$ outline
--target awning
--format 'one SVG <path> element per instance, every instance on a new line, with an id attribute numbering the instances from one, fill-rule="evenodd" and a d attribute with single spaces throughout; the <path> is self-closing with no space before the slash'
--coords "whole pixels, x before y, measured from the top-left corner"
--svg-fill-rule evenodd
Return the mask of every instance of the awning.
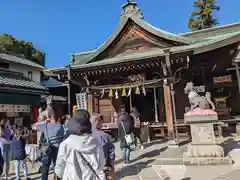
<path id="1" fill-rule="evenodd" d="M 0 92 L 0 104 L 11 104 L 28 105 L 38 105 L 40 102 L 40 96 L 38 95 L 32 95 L 24 94 L 14 93 Z"/>

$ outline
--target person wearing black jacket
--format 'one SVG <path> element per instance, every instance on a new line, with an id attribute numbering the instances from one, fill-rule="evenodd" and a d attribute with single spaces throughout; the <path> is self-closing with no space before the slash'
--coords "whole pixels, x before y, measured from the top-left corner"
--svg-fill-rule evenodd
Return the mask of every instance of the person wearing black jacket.
<path id="1" fill-rule="evenodd" d="M 130 153 L 131 149 L 129 144 L 126 142 L 125 135 L 130 134 L 133 132 L 132 118 L 130 116 L 125 110 L 126 109 L 122 108 L 118 118 L 118 127 L 120 142 L 120 147 L 122 151 L 124 163 L 129 163 L 130 161 Z"/>
<path id="2" fill-rule="evenodd" d="M 137 147 L 137 143 L 139 139 L 139 141 L 141 146 L 141 149 L 144 149 L 142 137 L 141 139 L 141 123 L 139 128 L 135 128 L 135 124 L 137 120 L 138 121 L 140 122 L 140 114 L 136 107 L 133 107 L 131 112 L 130 115 L 132 119 L 132 123 L 134 131 L 134 133 L 133 131 L 134 137 L 135 147 Z"/>
<path id="3" fill-rule="evenodd" d="M 23 131 L 19 130 L 19 131 L 16 135 L 15 139 L 11 141 L 12 154 L 12 158 L 14 161 L 16 177 L 17 180 L 20 180 L 20 164 L 24 169 L 24 174 L 25 180 L 30 180 L 30 178 L 28 176 L 27 158 L 26 152 L 25 150 L 26 142 L 24 138 L 23 137 Z"/>

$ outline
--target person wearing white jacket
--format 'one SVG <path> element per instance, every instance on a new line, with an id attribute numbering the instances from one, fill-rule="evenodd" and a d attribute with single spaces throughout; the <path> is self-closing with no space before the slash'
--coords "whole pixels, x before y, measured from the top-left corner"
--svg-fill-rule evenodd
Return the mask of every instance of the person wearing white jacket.
<path id="1" fill-rule="evenodd" d="M 63 141 L 60 145 L 57 159 L 55 167 L 55 174 L 60 178 L 64 180 L 106 180 L 104 171 L 103 171 L 105 163 L 105 159 L 104 154 L 102 148 L 97 140 L 91 134 L 91 125 L 90 120 L 89 122 L 90 117 L 89 113 L 85 110 L 79 109 L 81 110 L 76 110 L 77 116 L 73 117 L 67 124 L 68 131 L 70 134 L 68 138 Z"/>

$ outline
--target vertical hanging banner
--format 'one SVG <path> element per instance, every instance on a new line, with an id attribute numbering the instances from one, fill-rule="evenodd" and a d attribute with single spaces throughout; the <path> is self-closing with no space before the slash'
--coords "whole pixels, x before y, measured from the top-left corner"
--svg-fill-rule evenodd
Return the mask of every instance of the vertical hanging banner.
<path id="1" fill-rule="evenodd" d="M 77 108 L 79 109 L 83 109 L 87 110 L 87 93 L 78 93 L 76 94 Z"/>

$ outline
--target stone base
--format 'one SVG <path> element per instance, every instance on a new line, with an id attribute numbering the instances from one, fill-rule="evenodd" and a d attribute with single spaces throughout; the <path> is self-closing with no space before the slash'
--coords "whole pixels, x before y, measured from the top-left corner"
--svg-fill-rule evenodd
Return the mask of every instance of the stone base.
<path id="1" fill-rule="evenodd" d="M 215 144 L 209 145 L 197 145 L 189 144 L 187 149 L 187 153 L 189 157 L 224 157 L 224 151 L 223 147 L 220 146 Z"/>
<path id="2" fill-rule="evenodd" d="M 190 157 L 188 156 L 188 152 L 184 152 L 183 157 L 183 163 L 186 165 L 224 165 L 228 164 L 231 165 L 233 163 L 232 160 L 229 156 L 225 157 Z"/>

